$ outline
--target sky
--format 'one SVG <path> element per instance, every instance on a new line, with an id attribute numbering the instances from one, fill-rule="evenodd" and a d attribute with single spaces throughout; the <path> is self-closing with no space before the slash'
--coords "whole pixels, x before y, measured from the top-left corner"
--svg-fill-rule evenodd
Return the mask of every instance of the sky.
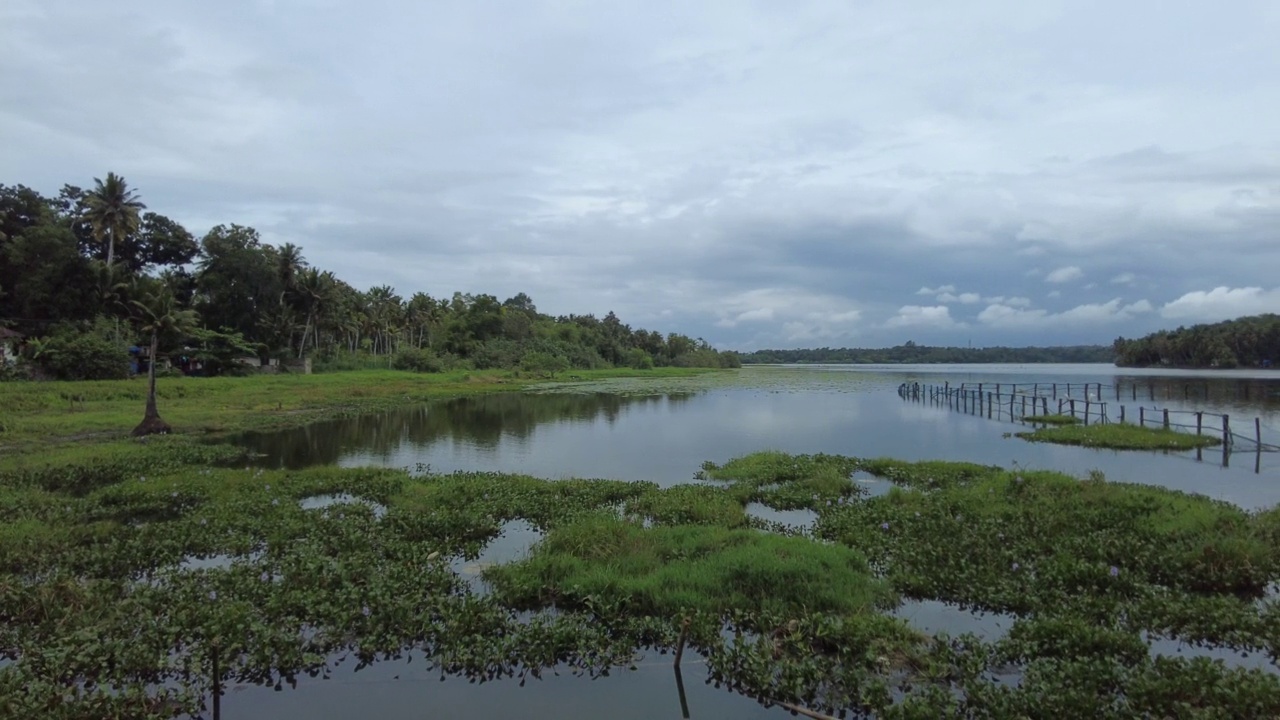
<path id="1" fill-rule="evenodd" d="M 361 288 L 389 283 L 397 292 L 529 294 L 543 313 L 616 313 L 632 326 L 687 333 L 722 348 L 877 347 L 907 342 L 982 346 L 1102 343 L 1172 327 L 1280 309 L 1280 3 L 1151 1 L 791 2 L 686 2 L 223 0 L 218 2 L 7 0 L 0 4 L 0 181 L 54 194 L 65 183 L 87 187 L 111 170 L 124 176 L 151 208 L 200 235 L 221 222 L 254 226 L 270 243 L 296 242 L 310 262 Z"/>

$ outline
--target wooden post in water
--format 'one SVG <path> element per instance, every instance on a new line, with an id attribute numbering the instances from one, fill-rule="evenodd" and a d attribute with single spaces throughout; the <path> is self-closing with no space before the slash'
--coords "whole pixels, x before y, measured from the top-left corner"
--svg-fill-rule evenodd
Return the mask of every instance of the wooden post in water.
<path id="1" fill-rule="evenodd" d="M 1069 399 L 1069 411 L 1072 417 L 1075 417 L 1076 411 L 1074 398 Z"/>
<path id="2" fill-rule="evenodd" d="M 1057 399 L 1057 384 L 1053 382 L 1052 391 L 1054 400 L 1055 399 Z"/>
<path id="3" fill-rule="evenodd" d="M 1229 415 L 1225 414 L 1222 416 L 1223 420 L 1222 428 L 1223 434 L 1223 442 L 1224 446 L 1228 446 L 1231 444 L 1232 440 L 1230 432 L 1229 419 Z"/>
<path id="4" fill-rule="evenodd" d="M 1169 420 L 1169 411 L 1166 407 L 1163 411 L 1163 429 L 1168 430 L 1170 425 Z"/>
<path id="5" fill-rule="evenodd" d="M 1022 398 L 1022 406 L 1021 413 L 1022 417 L 1026 417 L 1026 397 L 1025 394 Z"/>
<path id="6" fill-rule="evenodd" d="M 1132 400 L 1136 401 L 1136 383 L 1135 383 L 1131 385 Z"/>
<path id="7" fill-rule="evenodd" d="M 1197 436 L 1202 435 L 1202 418 L 1203 414 L 1200 410 L 1195 413 L 1196 417 L 1196 432 Z"/>
<path id="8" fill-rule="evenodd" d="M 1086 426 L 1089 424 L 1090 408 L 1090 400 L 1086 398 L 1085 403 L 1084 419 L 1084 423 Z"/>
<path id="9" fill-rule="evenodd" d="M 1125 406 L 1120 405 L 1120 423 L 1124 424 L 1125 420 Z"/>
<path id="10" fill-rule="evenodd" d="M 1016 394 L 1012 393 L 1010 395 L 1010 406 L 1009 410 L 1010 416 L 1011 421 L 1015 419 L 1015 406 Z M 1024 397 L 1024 404 L 1025 402 L 1025 395 Z"/>
<path id="11" fill-rule="evenodd" d="M 992 416 L 993 398 L 992 393 L 988 391 L 987 396 L 987 417 L 989 420 Z"/>
<path id="12" fill-rule="evenodd" d="M 1260 454 L 1262 450 L 1261 436 L 1260 423 L 1260 418 L 1255 417 L 1255 439 L 1257 447 L 1257 452 Z"/>
<path id="13" fill-rule="evenodd" d="M 1141 406 L 1139 408 L 1139 412 L 1140 426 L 1145 426 L 1145 408 Z"/>

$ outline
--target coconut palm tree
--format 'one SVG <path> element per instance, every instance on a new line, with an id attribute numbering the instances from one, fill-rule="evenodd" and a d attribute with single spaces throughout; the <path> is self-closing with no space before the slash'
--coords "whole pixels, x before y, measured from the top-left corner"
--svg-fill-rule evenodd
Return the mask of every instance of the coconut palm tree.
<path id="1" fill-rule="evenodd" d="M 149 387 L 144 418 L 132 432 L 133 437 L 171 432 L 171 427 L 160 418 L 156 405 L 156 366 L 159 338 L 163 335 L 186 333 L 196 325 L 196 314 L 193 310 L 181 309 L 174 296 L 167 287 L 145 294 L 143 301 L 132 301 L 140 316 L 142 330 L 151 334 L 148 374 Z"/>
<path id="2" fill-rule="evenodd" d="M 318 348 L 319 321 L 331 302 L 336 279 L 332 272 L 319 270 L 312 267 L 301 271 L 296 280 L 297 292 L 306 312 L 303 336 L 299 346 L 298 357 L 303 357 L 309 335 L 313 337 L 313 344 Z"/>
<path id="3" fill-rule="evenodd" d="M 95 238 L 100 243 L 105 241 L 107 246 L 107 266 L 111 267 L 114 257 L 114 246 L 117 239 L 123 239 L 138 230 L 140 223 L 139 211 L 146 207 L 138 198 L 135 191 L 129 188 L 123 177 L 109 172 L 105 181 L 95 178 L 95 188 L 87 193 L 81 201 L 81 217 L 89 223 Z"/>

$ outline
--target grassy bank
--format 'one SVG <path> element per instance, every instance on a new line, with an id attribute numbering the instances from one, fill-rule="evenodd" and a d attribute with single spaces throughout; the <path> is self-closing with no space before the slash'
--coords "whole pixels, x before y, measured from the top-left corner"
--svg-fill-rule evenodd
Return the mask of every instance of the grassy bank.
<path id="1" fill-rule="evenodd" d="M 1280 601 L 1263 593 L 1280 575 L 1280 510 L 1251 514 L 1223 502 L 1159 488 L 970 464 L 760 453 L 702 467 L 705 484 L 662 488 L 653 483 L 476 473 L 419 476 L 388 469 L 259 470 L 236 463 L 235 449 L 174 437 L 86 449 L 114 456 L 0 473 L 0 653 L 14 662 L 0 669 L 0 707 L 11 717 L 166 717 L 198 712 L 216 681 L 275 685 L 327 667 L 341 654 L 366 662 L 412 650 L 428 653 L 442 675 L 484 680 L 566 668 L 592 675 L 634 663 L 639 652 L 671 652 L 682 640 L 706 660 L 708 678 L 751 696 L 879 717 L 1181 717 L 1275 717 L 1280 711 L 1278 674 L 1186 657 L 1156 658 L 1147 646 L 1151 637 L 1280 656 Z M 901 596 L 1001 613 L 1004 631 L 985 637 L 928 635 L 889 613 Z M 517 519 L 543 534 L 523 560 L 485 570 L 492 592 L 477 594 L 459 572 Z M 782 536 L 744 513 L 747 502 L 813 511 L 812 533 Z M 870 497 L 848 475 L 865 471 L 896 484 L 886 496 Z M 316 496 L 343 500 L 307 509 Z"/>
<path id="2" fill-rule="evenodd" d="M 1145 427 L 1127 423 L 1108 423 L 1091 425 L 1067 424 L 1054 427 L 1043 427 L 1031 432 L 1018 432 L 1016 436 L 1030 441 L 1111 449 L 1146 450 L 1188 450 L 1221 445 L 1221 439 L 1206 435 L 1195 435 L 1157 427 Z"/>
<path id="3" fill-rule="evenodd" d="M 369 412 L 446 397 L 481 393 L 519 390 L 547 380 L 505 371 L 478 371 L 425 374 L 387 370 L 366 370 L 308 375 L 289 374 L 207 378 L 161 378 L 157 380 L 158 408 L 177 433 L 206 435 L 297 426 L 331 417 Z M 48 444 L 60 441 L 107 441 L 123 438 L 141 419 L 146 396 L 145 379 L 114 381 L 0 383 L 0 408 L 5 409 L 0 424 L 0 446 L 8 453 L 48 448 Z M 597 380 L 619 377 L 681 377 L 711 370 L 663 368 L 651 370 L 577 370 L 560 375 L 558 380 Z"/>

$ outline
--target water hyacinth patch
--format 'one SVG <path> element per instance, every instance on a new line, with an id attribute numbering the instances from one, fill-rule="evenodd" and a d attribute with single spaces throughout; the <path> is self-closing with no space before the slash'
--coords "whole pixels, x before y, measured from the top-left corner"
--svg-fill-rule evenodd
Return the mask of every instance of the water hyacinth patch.
<path id="1" fill-rule="evenodd" d="M 284 684 L 303 673 L 322 673 L 344 654 L 362 663 L 418 650 L 449 676 L 479 679 L 531 676 L 556 667 L 593 676 L 628 666 L 641 653 L 673 650 L 687 621 L 686 644 L 706 660 L 707 678 L 749 695 L 821 709 L 893 717 L 1177 716 L 1184 703 L 1221 717 L 1269 717 L 1280 713 L 1280 686 L 1274 672 L 1245 671 L 1214 663 L 1154 657 L 1147 646 L 1152 637 L 1274 654 L 1280 645 L 1277 603 L 1263 594 L 1277 579 L 1280 513 L 1251 513 L 1195 495 L 1045 472 L 980 466 L 770 453 L 706 468 L 714 483 L 664 489 L 652 483 L 538 478 L 500 473 L 421 474 L 389 470 L 323 468 L 249 473 L 160 455 L 189 452 L 179 444 L 157 443 L 145 472 L 83 478 L 57 468 L 0 477 L 0 612 L 6 620 L 0 638 L 15 660 L 0 670 L 0 704 L 20 717 L 47 716 L 45 708 L 74 702 L 81 716 L 198 715 L 213 684 L 209 659 L 216 653 L 224 683 Z M 886 613 L 900 596 L 1007 614 L 1014 622 L 1003 637 L 929 635 Z M 490 590 L 482 595 L 451 569 L 458 559 L 473 559 L 511 521 L 524 521 L 544 538 L 514 563 L 486 569 Z M 747 502 L 816 513 L 812 534 L 783 535 L 743 520 Z M 894 482 L 891 492 L 868 499 L 847 481 L 859 469 Z M 304 510 L 298 501 L 327 494 L 359 500 L 320 512 Z M 224 565 L 176 571 L 187 557 L 228 557 Z M 65 695 L 68 682 L 86 683 L 76 700 Z"/>

